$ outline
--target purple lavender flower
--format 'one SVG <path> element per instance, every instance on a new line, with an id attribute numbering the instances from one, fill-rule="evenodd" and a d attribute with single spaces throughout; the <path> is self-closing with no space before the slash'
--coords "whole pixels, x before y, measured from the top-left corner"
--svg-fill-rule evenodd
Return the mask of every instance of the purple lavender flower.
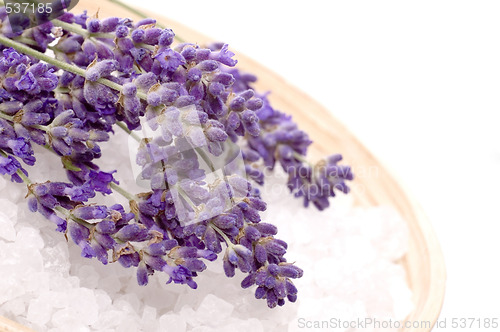
<path id="1" fill-rule="evenodd" d="M 88 19 L 86 13 L 79 15 L 66 12 L 59 19 L 76 27 L 67 31 L 48 22 L 23 33 L 21 40 L 34 49 L 45 51 L 50 43 L 60 60 L 85 72 L 84 77 L 67 72 L 1 45 L 0 60 L 0 173 L 11 176 L 13 181 L 24 182 L 20 175 L 28 175 L 16 158 L 31 166 L 36 163 L 32 144 L 44 145 L 60 156 L 69 181 L 28 184 L 28 207 L 39 212 L 56 225 L 58 231 L 66 232 L 81 249 L 84 257 L 95 257 L 104 264 L 115 260 L 125 267 L 137 267 L 138 284 L 145 285 L 152 273 L 167 273 L 170 282 L 196 287 L 195 277 L 206 268 L 204 260 L 213 260 L 225 249 L 222 261 L 226 275 L 232 277 L 237 269 L 249 274 L 241 284 L 245 288 L 257 284 L 256 297 L 266 299 L 269 307 L 295 301 L 297 290 L 291 280 L 302 276 L 302 270 L 284 259 L 288 244 L 275 237 L 278 228 L 262 221 L 260 213 L 267 208 L 249 179 L 261 185 L 264 180 L 264 167 L 273 168 L 278 164 L 289 174 L 288 186 L 294 194 L 322 209 L 329 205 L 329 198 L 339 191 L 348 192 L 347 181 L 353 178 L 350 168 L 339 164 L 340 156 L 332 156 L 311 167 L 304 159 L 311 142 L 307 134 L 300 130 L 290 117 L 272 108 L 265 94 L 257 94 L 252 87 L 257 78 L 233 68 L 238 62 L 226 44 L 213 44 L 206 48 L 190 43 L 173 44 L 174 31 L 157 27 L 154 19 L 145 19 L 134 24 L 127 18 Z M 114 172 L 105 172 L 96 164 L 102 153 L 98 143 L 110 140 L 118 122 L 130 130 L 147 129 L 151 136 L 138 139 L 137 163 L 141 168 L 141 179 L 148 183 L 147 192 L 135 195 L 125 193 L 114 178 Z M 208 174 L 215 170 L 231 170 L 226 159 L 234 159 L 231 142 L 241 145 L 247 178 L 234 174 L 227 174 L 218 182 L 210 183 Z M 115 189 L 126 197 L 130 206 L 130 212 L 119 205 L 108 206 L 92 203 L 96 193 L 113 194 Z M 11 30 L 4 7 L 0 9 L 0 33 L 12 39 L 19 35 Z"/>
<path id="2" fill-rule="evenodd" d="M 17 173 L 18 169 L 22 172 L 27 176 L 28 175 L 27 171 L 22 168 L 20 163 L 12 156 L 11 155 L 7 156 L 3 157 L 5 156 L 0 155 L 0 174 L 2 175 L 6 175 L 6 174 L 11 176 L 11 181 L 14 182 L 22 183 L 23 181 Z"/>
<path id="3" fill-rule="evenodd" d="M 183 56 L 177 52 L 169 48 L 166 48 L 158 53 L 154 58 L 157 60 L 161 68 L 167 72 L 170 73 L 174 72 L 178 67 L 185 64 L 185 60 Z"/>
<path id="4" fill-rule="evenodd" d="M 291 167 L 289 173 L 289 179 L 287 184 L 290 190 L 295 193 L 295 196 L 304 198 L 304 206 L 308 206 L 311 201 L 319 210 L 323 210 L 329 206 L 328 198 L 336 196 L 336 191 L 340 191 L 346 194 L 349 192 L 349 188 L 345 182 L 347 180 L 353 180 L 353 175 L 349 166 L 342 166 L 336 164 L 343 158 L 339 155 L 333 155 L 321 161 L 312 169 L 306 166 Z"/>
<path id="5" fill-rule="evenodd" d="M 119 182 L 113 178 L 113 174 L 117 171 L 109 172 L 105 172 L 101 171 L 97 172 L 90 170 L 88 177 L 88 182 L 86 182 L 92 190 L 100 192 L 106 194 L 110 194 L 113 192 L 110 188 L 110 183 L 114 183 L 119 184 Z"/>
<path id="6" fill-rule="evenodd" d="M 25 138 L 21 137 L 20 138 L 12 139 L 7 141 L 7 146 L 11 149 L 13 154 L 18 157 L 22 159 L 26 164 L 30 165 L 34 165 L 36 160 L 33 154 L 34 153 L 28 141 Z"/>
<path id="7" fill-rule="evenodd" d="M 278 264 L 269 264 L 264 266 L 257 271 L 248 275 L 241 283 L 243 288 L 247 288 L 255 284 L 259 286 L 258 287 L 255 292 L 256 298 L 266 299 L 268 307 L 273 308 L 277 305 L 281 306 L 285 304 L 285 299 L 287 299 L 291 302 L 295 302 L 297 297 L 297 290 L 293 283 L 290 279 L 294 279 L 299 278 L 303 275 L 303 271 L 299 268 L 289 263 L 280 263 Z"/>

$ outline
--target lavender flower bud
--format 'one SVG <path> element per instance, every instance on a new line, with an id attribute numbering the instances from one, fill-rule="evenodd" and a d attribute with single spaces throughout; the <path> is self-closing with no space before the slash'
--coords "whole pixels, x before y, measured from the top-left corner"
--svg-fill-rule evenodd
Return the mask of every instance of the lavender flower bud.
<path id="1" fill-rule="evenodd" d="M 10 156 L 5 157 L 0 155 L 0 174 L 4 175 L 6 174 L 11 176 L 11 181 L 20 183 L 23 182 L 22 180 L 16 172 L 20 170 L 27 176 L 27 172 L 22 168 L 20 163 L 12 156 L 8 155 Z"/>
<path id="2" fill-rule="evenodd" d="M 115 235 L 116 238 L 119 239 L 124 242 L 131 241 L 142 241 L 146 238 L 147 234 L 147 230 L 143 225 L 135 224 L 131 224 L 125 226 L 118 231 Z"/>
<path id="3" fill-rule="evenodd" d="M 108 76 L 117 69 L 117 62 L 114 60 L 104 60 L 100 61 L 94 61 L 87 67 L 85 76 L 87 80 L 92 81 L 96 81 L 102 77 Z"/>
<path id="4" fill-rule="evenodd" d="M 131 37 L 135 44 L 136 43 L 141 43 L 144 41 L 145 35 L 145 31 L 141 29 L 137 29 L 132 32 Z"/>
<path id="5" fill-rule="evenodd" d="M 158 40 L 158 45 L 161 47 L 167 47 L 171 45 L 173 41 L 175 36 L 174 32 L 170 29 L 164 29 L 161 34 Z"/>
<path id="6" fill-rule="evenodd" d="M 11 115 L 15 114 L 16 113 L 21 109 L 23 108 L 23 103 L 22 103 L 19 101 L 5 101 L 1 103 L 0 104 L 0 111 L 6 114 Z"/>
<path id="7" fill-rule="evenodd" d="M 148 44 L 153 45 L 158 43 L 158 40 L 162 32 L 162 29 L 152 27 L 145 30 L 145 34 L 143 42 L 144 43 Z"/>
<path id="8" fill-rule="evenodd" d="M 78 224 L 72 221 L 69 225 L 69 233 L 71 238 L 82 250 L 81 255 L 82 257 L 91 258 L 96 256 L 94 249 L 90 245 L 89 240 L 90 233 L 87 228 Z"/>
<path id="9" fill-rule="evenodd" d="M 87 23 L 87 27 L 90 33 L 96 33 L 100 31 L 101 29 L 101 24 L 99 20 L 97 19 L 92 19 Z"/>
<path id="10" fill-rule="evenodd" d="M 129 33 L 129 29 L 126 26 L 122 25 L 118 27 L 115 32 L 115 36 L 118 38 L 123 38 L 127 37 Z"/>
<path id="11" fill-rule="evenodd" d="M 217 52 L 213 52 L 210 54 L 210 58 L 214 60 L 216 60 L 226 65 L 227 66 L 232 67 L 236 65 L 237 61 L 237 60 L 231 58 L 234 56 L 234 53 L 229 51 L 228 49 L 228 45 L 224 44 L 221 49 Z"/>
<path id="12" fill-rule="evenodd" d="M 167 48 L 160 52 L 155 56 L 155 58 L 159 63 L 162 69 L 166 70 L 168 72 L 174 72 L 179 66 L 187 64 L 183 56 L 180 54 L 169 48 Z"/>
<path id="13" fill-rule="evenodd" d="M 109 17 L 111 18 L 107 18 L 101 21 L 100 32 L 106 33 L 114 31 L 120 22 L 120 18 L 116 17 Z"/>
<path id="14" fill-rule="evenodd" d="M 92 205 L 94 206 L 82 206 L 75 208 L 72 212 L 72 213 L 75 217 L 80 218 L 84 220 L 95 219 L 101 219 L 106 217 L 107 213 L 107 208 L 104 206 Z"/>

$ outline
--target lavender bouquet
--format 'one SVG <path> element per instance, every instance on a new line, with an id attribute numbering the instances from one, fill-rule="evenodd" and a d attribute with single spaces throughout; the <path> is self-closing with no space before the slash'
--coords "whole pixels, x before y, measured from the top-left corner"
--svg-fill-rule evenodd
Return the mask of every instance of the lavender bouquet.
<path id="1" fill-rule="evenodd" d="M 171 29 L 159 27 L 154 19 L 146 18 L 134 23 L 130 19 L 114 17 L 102 19 L 67 12 L 58 18 L 28 29 L 13 29 L 5 8 L 0 8 L 0 173 L 27 186 L 27 202 L 31 211 L 40 213 L 56 225 L 57 230 L 73 240 L 81 249 L 82 256 L 97 259 L 104 264 L 117 261 L 126 268 L 135 267 L 138 283 L 144 286 L 155 271 L 166 273 L 170 282 L 197 287 L 195 277 L 206 268 L 204 260 L 216 260 L 220 256 L 226 276 L 233 277 L 237 268 L 247 275 L 240 284 L 244 289 L 256 285 L 255 296 L 266 300 L 270 308 L 297 300 L 297 290 L 291 280 L 302 277 L 303 270 L 284 259 L 288 243 L 275 237 L 278 228 L 261 220 L 260 213 L 266 209 L 258 188 L 265 180 L 265 171 L 280 165 L 288 175 L 287 185 L 293 195 L 321 210 L 329 207 L 329 199 L 339 191 L 348 194 L 349 188 L 344 181 L 353 179 L 350 167 L 337 164 L 343 158 L 336 153 L 312 165 L 306 158 L 310 139 L 289 116 L 271 107 L 266 93 L 257 93 L 252 87 L 257 78 L 238 69 L 236 60 L 226 44 L 215 43 L 205 47 L 179 40 Z M 145 192 L 131 193 L 117 182 L 114 170 L 101 169 L 95 162 L 102 157 L 99 144 L 110 140 L 116 130 L 125 130 L 129 135 L 129 146 L 134 153 L 132 166 L 137 183 Z M 28 167 L 49 167 L 36 164 L 34 144 L 49 150 L 60 160 L 68 181 L 31 182 Z M 128 202 L 128 206 L 99 204 L 99 195 L 122 195 Z"/>

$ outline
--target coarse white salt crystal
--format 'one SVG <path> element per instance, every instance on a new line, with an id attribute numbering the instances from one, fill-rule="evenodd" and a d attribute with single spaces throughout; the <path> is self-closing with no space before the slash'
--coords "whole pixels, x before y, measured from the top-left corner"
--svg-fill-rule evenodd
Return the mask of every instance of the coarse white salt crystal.
<path id="1" fill-rule="evenodd" d="M 226 319 L 230 317 L 234 309 L 234 305 L 212 294 L 207 294 L 196 311 L 197 318 L 202 322 L 207 322 L 212 326 L 220 326 Z"/>
<path id="2" fill-rule="evenodd" d="M 14 227 L 14 226 L 16 222 L 16 218 L 11 218 L 6 214 L 4 212 L 0 211 L 0 239 L 4 239 L 4 240 L 12 242 L 16 240 L 16 231 Z"/>
<path id="3" fill-rule="evenodd" d="M 66 308 L 60 309 L 55 312 L 52 317 L 52 324 L 57 327 L 58 326 L 68 325 L 75 324 L 75 325 L 79 323 L 79 318 L 76 311 L 71 307 Z"/>
<path id="4" fill-rule="evenodd" d="M 16 273 L 10 269 L 6 269 L 2 267 L 2 278 L 0 278 L 0 305 L 10 300 L 18 297 L 24 294 L 25 291 L 18 279 L 20 273 Z"/>
<path id="5" fill-rule="evenodd" d="M 141 304 L 136 294 L 134 293 L 126 293 L 128 294 L 119 295 L 119 297 L 113 302 L 114 306 L 124 311 L 127 311 L 133 313 L 138 312 L 140 308 Z"/>
<path id="6" fill-rule="evenodd" d="M 26 299 L 21 296 L 7 302 L 0 306 L 0 312 L 3 312 L 10 313 L 11 316 L 16 317 L 20 316 L 25 313 L 26 309 L 26 303 L 27 303 Z"/>
<path id="7" fill-rule="evenodd" d="M 136 316 L 128 315 L 127 315 L 120 321 L 116 329 L 118 331 L 131 332 L 135 332 L 140 330 L 140 320 L 138 320 Z"/>
<path id="8" fill-rule="evenodd" d="M 101 274 L 100 277 L 98 281 L 98 289 L 103 289 L 107 291 L 107 292 L 111 294 L 119 292 L 121 288 L 121 283 L 117 281 L 116 275 L 112 274 L 111 275 L 103 277 Z"/>
<path id="9" fill-rule="evenodd" d="M 99 308 L 99 312 L 106 310 L 111 306 L 112 302 L 111 297 L 104 291 L 100 289 L 96 289 L 94 292 L 96 299 L 97 304 Z"/>
<path id="10" fill-rule="evenodd" d="M 160 327 L 160 331 L 168 331 L 185 332 L 187 328 L 187 326 L 186 322 L 180 315 L 174 314 L 164 314 L 166 315 L 162 315 L 159 319 Z"/>
<path id="11" fill-rule="evenodd" d="M 263 332 L 265 331 L 263 326 L 261 322 L 256 318 L 251 318 L 247 320 L 234 320 L 230 323 L 229 323 L 224 326 L 224 330 L 229 332 L 232 331 L 246 331 L 259 332 Z"/>
<path id="12" fill-rule="evenodd" d="M 83 265 L 78 268 L 78 272 L 76 274 L 79 278 L 81 281 L 81 286 L 84 287 L 92 289 L 96 288 L 98 284 L 100 276 L 99 275 L 92 266 L 88 265 Z"/>
<path id="13" fill-rule="evenodd" d="M 58 273 L 52 273 L 49 282 L 49 289 L 54 292 L 57 292 L 66 291 L 72 288 L 72 285 L 69 279 L 71 279 L 66 275 Z"/>
<path id="14" fill-rule="evenodd" d="M 202 297 L 201 294 L 197 292 L 198 290 L 185 289 L 185 290 L 177 299 L 177 301 L 174 307 L 174 312 L 181 312 L 184 307 L 196 307 L 200 304 L 203 299 L 203 295 Z"/>
<path id="15" fill-rule="evenodd" d="M 48 331 L 53 332 L 65 332 L 69 331 L 80 332 L 88 332 L 92 330 L 89 327 L 84 324 L 77 322 L 71 322 L 64 324 L 57 327 Z"/>
<path id="16" fill-rule="evenodd" d="M 93 291 L 89 289 L 85 288 L 78 287 L 70 290 L 68 295 L 69 299 L 69 304 L 67 308 L 72 310 L 72 314 L 76 315 L 79 321 L 86 325 L 90 325 L 96 322 L 98 317 L 98 308 L 96 299 Z"/>
<path id="17" fill-rule="evenodd" d="M 198 326 L 191 329 L 190 328 L 190 332 L 217 332 L 218 330 L 211 327 L 205 326 Z"/>
<path id="18" fill-rule="evenodd" d="M 0 177 L 0 191 L 4 191 L 3 190 L 6 186 L 7 182 L 5 178 L 6 177 L 1 176 L 3 177 Z"/>
<path id="19" fill-rule="evenodd" d="M 31 248 L 39 250 L 44 247 L 44 242 L 41 236 L 39 231 L 33 228 L 29 227 L 21 227 L 17 233 L 17 237 L 16 242 L 26 248 Z"/>
<path id="20" fill-rule="evenodd" d="M 50 280 L 49 282 L 50 275 L 49 273 L 41 272 L 33 272 L 24 274 L 23 279 L 23 285 L 26 292 L 34 292 L 39 293 L 44 290 L 49 288 Z"/>
<path id="21" fill-rule="evenodd" d="M 113 308 L 108 309 L 99 313 L 98 319 L 92 326 L 94 330 L 99 331 L 109 329 L 116 330 L 116 328 L 120 323 L 127 315 L 127 313 L 121 311 Z"/>
<path id="22" fill-rule="evenodd" d="M 47 303 L 40 299 L 34 299 L 30 301 L 27 314 L 27 319 L 37 325 L 42 326 L 49 322 L 53 313 L 53 308 Z"/>
<path id="23" fill-rule="evenodd" d="M 182 318 L 189 326 L 194 327 L 202 325 L 207 325 L 208 323 L 209 322 L 204 322 L 199 319 L 197 315 L 195 310 L 190 306 L 188 305 L 184 305 L 180 310 L 178 313 L 179 318 Z"/>
<path id="24" fill-rule="evenodd" d="M 68 244 L 62 241 L 58 241 L 58 242 L 54 244 L 50 244 L 46 242 L 47 244 L 40 252 L 42 256 L 44 263 L 44 269 L 47 271 L 52 271 L 56 273 L 68 273 L 70 266 L 68 263 Z"/>
<path id="25" fill-rule="evenodd" d="M 64 308 L 68 306 L 68 300 L 67 293 L 65 292 L 49 291 L 49 289 L 45 287 L 37 297 L 40 301 L 44 303 L 48 306 L 58 309 Z"/>
<path id="26" fill-rule="evenodd" d="M 313 235 L 311 231 L 311 227 L 310 223 L 305 221 L 300 221 L 302 222 L 296 222 L 291 224 L 293 237 L 297 239 L 298 243 L 305 244 L 310 243 L 313 239 Z M 293 215 L 292 217 L 291 215 L 289 220 L 293 220 Z"/>
<path id="27" fill-rule="evenodd" d="M 314 270 L 311 270 L 311 274 L 304 274 L 303 278 L 313 278 L 316 285 L 322 290 L 326 292 L 337 289 L 340 285 L 343 279 L 343 274 L 342 265 L 339 261 L 332 258 L 322 258 L 317 261 L 314 265 Z"/>
<path id="28" fill-rule="evenodd" d="M 145 331 L 157 331 L 159 328 L 159 322 L 157 319 L 157 312 L 156 308 L 146 305 L 145 304 L 143 311 L 141 319 L 141 329 Z"/>

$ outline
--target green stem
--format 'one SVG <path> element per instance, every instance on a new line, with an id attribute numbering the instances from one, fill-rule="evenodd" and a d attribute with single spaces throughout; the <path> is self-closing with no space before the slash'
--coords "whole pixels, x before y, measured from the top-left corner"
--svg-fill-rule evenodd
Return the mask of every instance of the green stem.
<path id="1" fill-rule="evenodd" d="M 208 166 L 210 167 L 211 171 L 215 173 L 216 171 L 216 170 L 212 162 L 205 152 L 200 148 L 198 147 L 197 146 L 194 150 L 197 152 L 207 165 Z"/>
<path id="2" fill-rule="evenodd" d="M 14 122 L 14 117 L 0 112 L 0 118 L 2 118 L 9 121 Z M 45 131 L 49 130 L 48 129 L 48 127 L 43 125 L 32 125 L 29 127 L 31 127 Z"/>
<path id="3" fill-rule="evenodd" d="M 302 155 L 294 151 L 293 153 L 293 157 L 298 160 L 304 163 L 306 163 L 312 168 L 314 168 L 314 165 L 309 161 Z"/>
<path id="4" fill-rule="evenodd" d="M 31 183 L 30 179 L 19 169 L 17 169 L 16 172 L 26 185 L 30 185 Z M 6 153 L 2 150 L 0 150 L 0 155 L 2 155 L 4 157 L 8 157 L 8 154 Z"/>
<path id="5" fill-rule="evenodd" d="M 132 201 L 136 200 L 136 197 L 128 192 L 124 189 L 115 183 L 114 182 L 110 182 L 110 188 L 114 190 L 130 201 Z"/>
<path id="6" fill-rule="evenodd" d="M 66 216 L 67 219 L 71 219 L 83 226 L 90 229 L 90 228 L 94 227 L 94 225 L 88 222 L 73 215 L 66 209 L 60 206 L 56 206 L 55 209 L 56 210 Z"/>
<path id="7" fill-rule="evenodd" d="M 61 156 L 61 161 L 65 169 L 72 171 L 78 172 L 82 169 L 76 166 L 72 163 L 71 158 L 66 157 L 68 156 L 63 156 L 62 158 Z M 56 154 L 57 154 L 51 147 L 44 145 L 48 150 Z"/>
<path id="8" fill-rule="evenodd" d="M 2 118 L 9 121 L 13 122 L 13 116 L 8 115 L 1 112 L 0 113 L 0 118 Z"/>
<path id="9" fill-rule="evenodd" d="M 135 133 L 129 129 L 128 129 L 127 125 L 123 122 L 117 121 L 116 124 L 119 127 L 127 133 L 132 137 L 138 142 L 141 142 L 141 138 Z"/>
<path id="10" fill-rule="evenodd" d="M 38 44 L 33 40 L 32 39 L 20 36 L 19 37 L 15 37 L 14 40 L 21 42 L 21 43 L 33 46 L 38 46 Z"/>
<path id="11" fill-rule="evenodd" d="M 61 27 L 65 30 L 82 36 L 86 38 L 90 37 L 90 32 L 80 27 L 79 25 L 65 22 L 57 19 L 52 19 L 54 20 L 51 20 L 54 25 Z"/>
<path id="12" fill-rule="evenodd" d="M 199 212 L 199 208 L 194 203 L 187 194 L 180 186 L 176 185 L 175 185 L 180 195 L 190 206 L 197 214 Z"/>
<path id="13" fill-rule="evenodd" d="M 209 223 L 209 226 L 213 228 L 226 242 L 226 245 L 229 247 L 235 246 L 234 245 L 223 231 L 218 228 L 217 226 L 212 223 Z"/>
<path id="14" fill-rule="evenodd" d="M 30 179 L 19 169 L 18 168 L 16 172 L 23 181 L 24 182 L 28 185 L 32 184 L 31 183 Z"/>

